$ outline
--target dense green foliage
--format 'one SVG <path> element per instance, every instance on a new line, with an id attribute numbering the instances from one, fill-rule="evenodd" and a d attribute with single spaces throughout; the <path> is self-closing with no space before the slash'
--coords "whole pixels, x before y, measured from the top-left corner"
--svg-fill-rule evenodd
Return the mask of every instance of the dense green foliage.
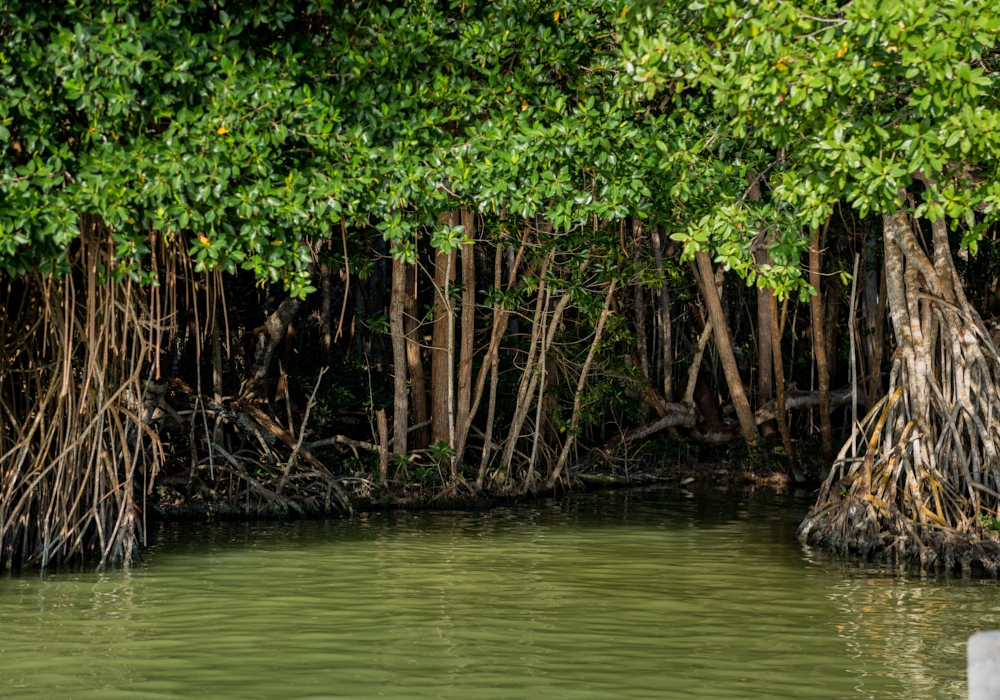
<path id="1" fill-rule="evenodd" d="M 986 224 L 973 215 L 977 209 L 995 217 L 1000 209 L 1000 56 L 1000 12 L 994 2 L 906 2 L 875 0 L 842 4 L 830 2 L 787 3 L 770 1 L 744 4 L 670 2 L 641 10 L 628 70 L 653 93 L 662 91 L 677 103 L 687 104 L 694 93 L 708 102 L 706 109 L 724 137 L 766 145 L 773 155 L 773 198 L 795 208 L 800 222 L 816 227 L 829 216 L 835 203 L 842 200 L 857 208 L 862 217 L 869 211 L 892 211 L 899 206 L 899 188 L 909 185 L 920 172 L 932 185 L 915 212 L 932 220 L 944 217 L 967 223 L 963 245 L 974 249 Z"/>
<path id="2" fill-rule="evenodd" d="M 884 320 L 887 309 L 897 335 L 933 303 L 943 319 L 965 303 L 952 287 L 985 277 L 973 296 L 985 312 L 1000 304 L 1000 279 L 983 267 L 996 257 L 996 221 L 1000 216 L 1000 9 L 986 0 L 747 2 L 580 0 L 553 6 L 531 0 L 9 0 L 0 6 L 0 271 L 8 282 L 0 312 L 0 403 L 14 430 L 0 423 L 0 453 L 21 455 L 0 481 L 0 497 L 27 486 L 16 517 L 65 522 L 59 546 L 72 551 L 71 530 L 92 517 L 105 559 L 104 531 L 123 523 L 116 556 L 129 559 L 136 459 L 163 490 L 182 485 L 188 500 L 248 509 L 250 492 L 279 510 L 290 474 L 308 507 L 327 512 L 337 483 L 324 465 L 349 444 L 366 499 L 377 484 L 507 489 L 553 488 L 571 462 L 609 459 L 666 428 L 682 429 L 708 445 L 734 441 L 735 422 L 723 417 L 727 392 L 747 449 L 756 451 L 778 427 L 786 458 L 796 468 L 785 394 L 819 410 L 824 453 L 832 461 L 831 389 L 850 433 L 859 408 L 878 406 L 888 363 L 891 397 L 902 371 Z M 1000 358 L 980 317 L 966 309 L 946 322 L 967 335 L 951 368 L 980 361 L 975 390 L 991 397 L 1000 382 L 978 344 Z M 81 515 L 76 500 L 57 518 L 38 495 L 70 487 L 43 485 L 54 464 L 62 463 L 96 504 Z M 5 534 L 0 511 L 0 550 L 48 559 L 48 527 L 15 522 L 35 539 Z M 937 351 L 901 334 L 911 377 L 931 376 Z M 116 506 L 90 474 L 96 464 L 125 480 Z M 926 402 L 900 418 L 904 425 L 930 425 Z M 933 266 L 915 233 L 933 221 Z M 953 266 L 949 245 L 974 254 L 982 244 L 987 262 L 963 254 Z M 304 443 L 306 432 L 353 433 Z M 969 408 L 969 426 L 996 412 Z M 90 410 L 95 432 L 71 419 Z M 391 407 L 395 469 L 388 467 Z M 222 487 L 216 467 L 240 478 Z M 337 387 L 320 391 L 325 366 Z M 955 512 L 980 514 L 976 498 Z"/>
<path id="3" fill-rule="evenodd" d="M 0 109 L 3 173 L 0 183 L 0 261 L 10 273 L 62 264 L 68 242 L 77 234 L 80 215 L 100 216 L 115 237 L 123 270 L 138 276 L 148 233 L 191 240 L 191 254 L 207 267 L 252 269 L 260 279 L 281 280 L 300 293 L 306 292 L 307 240 L 334 234 L 340 222 L 378 224 L 388 238 L 406 241 L 442 211 L 461 205 L 528 216 L 540 210 L 561 230 L 594 217 L 619 218 L 643 203 L 646 148 L 620 96 L 620 55 L 614 42 L 618 3 L 582 2 L 561 13 L 530 3 L 298 3 L 282 1 L 231 3 L 84 0 L 70 3 L 10 2 L 0 20 L 5 43 L 0 78 Z"/>

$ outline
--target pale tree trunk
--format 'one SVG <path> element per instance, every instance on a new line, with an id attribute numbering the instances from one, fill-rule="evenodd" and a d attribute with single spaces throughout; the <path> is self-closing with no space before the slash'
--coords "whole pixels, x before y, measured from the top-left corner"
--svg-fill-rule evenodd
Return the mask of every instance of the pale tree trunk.
<path id="1" fill-rule="evenodd" d="M 820 233 L 818 229 L 814 229 L 809 243 L 809 255 L 810 261 L 809 272 L 810 282 L 815 292 L 811 299 L 813 350 L 818 378 L 820 400 L 819 407 L 823 461 L 829 465 L 833 458 L 832 432 L 829 401 L 829 382 L 830 376 L 825 335 L 826 329 L 821 282 L 821 266 Z M 826 226 L 830 225 L 828 220 Z"/>
<path id="2" fill-rule="evenodd" d="M 586 386 L 587 378 L 596 350 L 599 345 L 607 319 L 610 314 L 615 287 L 616 280 L 613 279 L 609 287 L 605 303 L 595 330 L 594 337 L 583 365 L 574 396 L 574 403 L 569 426 L 567 430 L 567 437 L 562 449 L 555 468 L 547 483 L 547 488 L 551 489 L 560 477 L 562 470 L 565 466 L 574 443 L 581 413 L 583 391 Z"/>
<path id="3" fill-rule="evenodd" d="M 478 474 L 474 489 L 478 493 L 482 491 L 484 485 L 492 447 L 492 431 L 495 418 L 496 392 L 498 381 L 498 359 L 499 341 L 506 329 L 507 316 L 501 304 L 495 303 L 493 310 L 493 330 L 491 336 L 491 341 L 477 380 L 476 398 L 475 403 L 477 407 L 483 390 L 482 385 L 488 367 L 490 374 L 490 394 L 488 400 L 488 411 L 486 429 Z M 502 247 L 498 245 L 495 252 L 494 269 L 494 289 L 501 289 L 502 281 Z M 464 444 L 469 429 L 463 425 L 459 437 L 460 443 Z"/>
<path id="4" fill-rule="evenodd" d="M 528 471 L 524 482 L 526 488 L 531 486 L 535 477 L 535 462 L 537 455 L 537 449 L 542 427 L 544 391 L 546 387 L 546 368 L 548 352 L 553 343 L 564 313 L 571 299 L 570 293 L 566 292 L 559 299 L 548 321 L 546 330 L 546 323 L 542 323 L 540 328 L 541 334 L 539 346 L 539 354 L 537 364 L 538 372 L 534 373 L 527 394 L 525 405 L 525 416 L 534 396 L 535 385 L 539 386 L 536 408 L 535 428 L 531 453 L 528 460 Z M 546 298 L 545 308 L 547 309 L 551 295 L 551 285 L 546 288 Z M 585 261 L 582 267 L 586 266 L 589 261 Z"/>
<path id="5" fill-rule="evenodd" d="M 542 429 L 544 398 L 544 393 L 546 388 L 547 354 L 548 345 L 547 341 L 547 334 L 545 334 L 540 345 L 538 364 L 538 380 L 532 384 L 532 388 L 537 382 L 538 388 L 538 398 L 535 404 L 535 421 L 532 439 L 532 445 L 528 461 L 528 470 L 525 481 L 526 486 L 533 483 L 538 445 Z M 546 297 L 543 306 L 543 318 L 542 327 L 546 328 L 551 299 L 551 284 L 546 290 Z M 529 403 L 533 395 L 532 391 L 528 396 Z M 564 299 L 568 299 L 567 295 Z"/>
<path id="6" fill-rule="evenodd" d="M 537 338 L 537 344 L 533 342 L 529 356 L 530 373 L 526 367 L 522 383 L 523 395 L 520 390 L 513 423 L 505 451 L 505 466 L 509 468 L 509 461 L 512 457 L 516 442 L 535 395 L 535 387 L 539 387 L 536 409 L 536 422 L 532 450 L 528 460 L 528 469 L 524 482 L 525 488 L 531 487 L 535 477 L 535 461 L 541 425 L 546 359 L 553 343 L 564 313 L 572 297 L 567 290 L 561 295 L 550 316 L 547 309 L 551 298 L 551 285 L 539 284 L 539 302 L 536 306 L 536 312 L 532 322 L 533 336 Z M 578 267 L 577 274 L 582 274 L 591 261 L 586 260 Z M 542 279 L 549 261 L 543 264 Z M 537 348 L 538 353 L 537 358 L 534 354 Z M 525 379 L 528 383 L 525 390 Z M 542 294 L 546 298 L 542 302 Z"/>
<path id="7" fill-rule="evenodd" d="M 553 343 L 564 313 L 571 299 L 570 293 L 566 292 L 560 298 L 555 307 L 548 325 L 548 331 L 544 332 L 544 327 L 538 363 L 539 375 L 536 379 L 539 386 L 536 408 L 535 428 L 532 447 L 528 462 L 528 471 L 525 481 L 526 487 L 531 486 L 535 476 L 535 464 L 539 439 L 542 431 L 544 392 L 547 385 L 546 376 L 548 352 Z M 533 393 L 534 381 L 528 393 L 528 403 L 530 403 Z M 551 285 L 546 291 L 547 297 L 551 297 Z M 587 265 L 589 261 L 585 261 L 583 267 Z"/>
<path id="8" fill-rule="evenodd" d="M 494 320 L 490 346 L 478 376 L 473 406 L 478 406 L 482 396 L 487 368 L 490 373 L 490 391 L 488 407 L 487 424 L 479 471 L 475 486 L 477 493 L 483 488 L 492 449 L 492 438 L 495 415 L 499 370 L 499 348 L 509 323 L 510 314 L 500 303 L 495 303 L 493 311 Z M 508 255 L 509 275 L 506 290 L 510 291 L 516 281 L 520 264 L 526 245 L 527 227 L 515 256 Z M 494 271 L 494 287 L 499 290 L 502 284 L 501 249 L 498 245 L 495 258 Z M 471 417 L 462 428 L 458 444 L 464 445 L 471 423 Z"/>
<path id="9" fill-rule="evenodd" d="M 786 387 L 781 346 L 782 333 L 779 326 L 777 304 L 776 298 L 772 292 L 767 299 L 769 310 L 767 321 L 769 326 L 768 331 L 771 338 L 770 348 L 772 353 L 773 361 L 772 365 L 774 373 L 776 389 L 776 408 L 775 415 L 785 451 L 790 464 L 794 468 L 797 461 L 790 433 L 786 404 Z"/>
<path id="10" fill-rule="evenodd" d="M 393 351 L 394 369 L 394 410 L 393 417 L 394 439 L 394 452 L 399 455 L 407 455 L 408 411 L 407 380 L 407 351 L 404 318 L 407 290 L 406 262 L 394 256 L 392 264 L 392 273 L 390 311 L 390 331 Z"/>
<path id="11" fill-rule="evenodd" d="M 540 323 L 542 315 L 542 308 L 545 297 L 545 277 L 550 259 L 546 258 L 543 262 L 540 270 L 535 311 L 532 320 L 530 331 L 531 335 L 528 354 L 518 391 L 514 413 L 501 461 L 505 471 L 509 474 L 513 456 L 517 443 L 521 436 L 521 430 L 529 408 L 534 390 L 534 384 L 537 379 L 534 372 L 534 365 L 540 337 L 544 332 L 544 327 Z"/>
<path id="12" fill-rule="evenodd" d="M 701 289 L 713 328 L 716 345 L 744 439 L 751 450 L 755 450 L 760 438 L 753 413 L 750 407 L 732 348 L 728 327 L 725 320 L 718 291 L 714 283 L 715 275 L 709 255 L 706 251 L 701 251 L 696 254 L 696 260 L 701 280 Z"/>
<path id="13" fill-rule="evenodd" d="M 937 220 L 932 227 L 933 256 L 926 255 L 907 212 L 901 211 L 883 216 L 886 298 L 897 347 L 892 359 L 888 395 L 874 405 L 853 435 L 865 447 L 862 461 L 848 460 L 849 441 L 841 451 L 812 511 L 800 528 L 801 538 L 862 551 L 898 546 L 901 556 L 918 555 L 920 564 L 928 568 L 941 556 L 949 569 L 959 560 L 996 567 L 997 546 L 990 541 L 987 516 L 997 516 L 1000 503 L 1000 422 L 1000 356 L 977 312 L 967 303 L 949 249 L 946 222 Z"/>

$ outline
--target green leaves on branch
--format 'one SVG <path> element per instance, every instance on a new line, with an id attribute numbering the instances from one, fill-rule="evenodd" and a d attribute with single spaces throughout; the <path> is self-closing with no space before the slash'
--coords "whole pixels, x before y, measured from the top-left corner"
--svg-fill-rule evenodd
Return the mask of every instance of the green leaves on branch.
<path id="1" fill-rule="evenodd" d="M 562 231 L 594 218 L 619 218 L 635 210 L 650 191 L 644 175 L 645 154 L 637 121 L 622 100 L 615 29 L 622 5 L 594 0 L 572 3 L 558 11 L 512 0 L 457 5 L 418 1 L 405 4 L 275 0 L 243 4 L 136 0 L 80 0 L 72 4 L 11 1 L 0 14 L 4 48 L 0 65 L 0 264 L 13 273 L 60 264 L 84 214 L 99 217 L 120 241 L 121 274 L 140 275 L 143 243 L 153 233 L 188 242 L 199 269 L 251 270 L 262 280 L 281 281 L 292 290 L 305 290 L 311 242 L 367 225 L 377 225 L 408 261 L 413 256 L 412 240 L 442 212 L 466 206 L 476 210 L 545 216 Z"/>
<path id="2" fill-rule="evenodd" d="M 685 246 L 712 246 L 721 262 L 750 274 L 746 239 L 731 232 L 746 220 L 733 206 L 734 190 L 714 175 L 717 159 L 728 165 L 752 162 L 756 149 L 765 149 L 771 156 L 752 164 L 755 172 L 767 171 L 768 197 L 788 225 L 814 228 L 823 224 L 838 201 L 848 201 L 861 215 L 899 209 L 899 191 L 919 178 L 929 189 L 914 204 L 915 214 L 935 219 L 945 216 L 964 228 L 963 246 L 973 251 L 984 221 L 1000 215 L 1000 68 L 1000 6 L 988 1 L 870 0 L 849 3 L 754 0 L 747 3 L 642 3 L 632 16 L 625 48 L 626 66 L 641 93 L 670 107 L 673 125 L 658 142 L 663 167 L 674 172 L 674 192 L 682 197 L 701 188 L 721 202 L 714 212 L 681 217 Z M 801 246 L 789 232 L 778 235 L 784 265 L 794 266 Z"/>

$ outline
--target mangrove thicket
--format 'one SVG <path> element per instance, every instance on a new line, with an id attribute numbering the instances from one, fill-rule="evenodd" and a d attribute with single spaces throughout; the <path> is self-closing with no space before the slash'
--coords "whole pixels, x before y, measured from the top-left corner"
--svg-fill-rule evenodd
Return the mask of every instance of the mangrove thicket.
<path id="1" fill-rule="evenodd" d="M 796 480 L 824 477 L 801 537 L 845 551 L 898 556 L 924 567 L 1000 563 L 999 359 L 994 322 L 1000 303 L 996 218 L 1000 209 L 1000 9 L 990 2 L 615 2 L 240 0 L 9 0 L 0 11 L 0 555 L 7 567 L 87 557 L 128 565 L 156 516 L 249 517 L 350 512 L 356 503 L 487 499 L 571 487 L 584 471 L 627 474 L 726 449 L 746 460 L 769 460 Z"/>

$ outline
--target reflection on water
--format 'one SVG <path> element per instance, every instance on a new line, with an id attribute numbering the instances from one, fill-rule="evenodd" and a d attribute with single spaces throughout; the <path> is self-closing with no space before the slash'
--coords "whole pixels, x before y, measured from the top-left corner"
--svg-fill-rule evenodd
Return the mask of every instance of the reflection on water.
<path id="1" fill-rule="evenodd" d="M 805 497 L 711 493 L 689 499 L 676 492 L 654 490 L 589 496 L 479 513 L 388 513 L 350 520 L 257 525 L 164 526 L 142 564 L 131 573 L 26 575 L 0 580 L 0 696 L 18 698 L 641 698 L 964 698 L 964 641 L 973 630 L 1000 626 L 1000 591 L 994 581 L 903 577 L 893 572 L 835 563 L 795 542 L 793 530 L 807 507 Z"/>

